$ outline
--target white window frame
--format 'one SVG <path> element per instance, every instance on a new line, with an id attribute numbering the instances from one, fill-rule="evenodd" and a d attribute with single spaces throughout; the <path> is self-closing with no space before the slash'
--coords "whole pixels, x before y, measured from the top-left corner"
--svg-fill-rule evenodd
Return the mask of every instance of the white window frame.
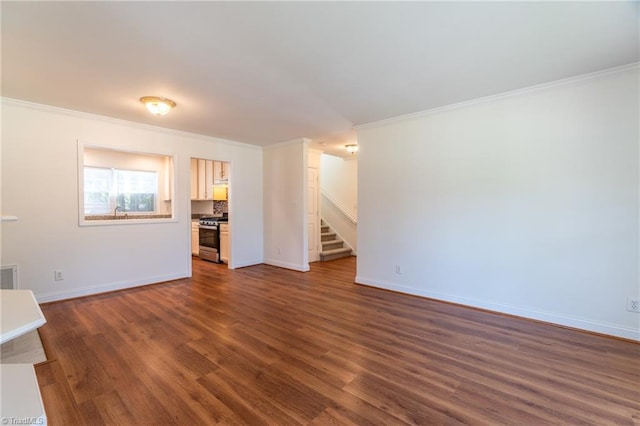
<path id="1" fill-rule="evenodd" d="M 89 148 L 101 150 L 109 150 L 141 155 L 146 156 L 157 156 L 169 158 L 173 172 L 169 184 L 165 182 L 166 188 L 171 194 L 175 194 L 175 184 L 177 173 L 177 157 L 174 153 L 155 151 L 157 152 L 149 152 L 133 150 L 116 146 L 90 144 L 77 140 L 78 187 L 78 226 L 114 226 L 153 223 L 173 223 L 178 222 L 176 215 L 178 198 L 174 196 L 171 197 L 171 204 L 170 217 L 149 218 L 148 216 L 158 213 L 158 204 L 160 201 L 160 195 L 156 192 L 155 207 L 155 213 L 151 212 L 126 212 L 128 216 L 126 220 L 114 220 L 110 218 L 106 220 L 89 220 L 85 219 L 84 206 L 84 148 Z M 113 210 L 109 213 L 101 214 L 91 214 L 87 216 L 109 216 L 113 215 Z M 118 211 L 118 215 L 123 215 L 126 213 Z M 159 187 L 163 182 L 157 182 Z"/>

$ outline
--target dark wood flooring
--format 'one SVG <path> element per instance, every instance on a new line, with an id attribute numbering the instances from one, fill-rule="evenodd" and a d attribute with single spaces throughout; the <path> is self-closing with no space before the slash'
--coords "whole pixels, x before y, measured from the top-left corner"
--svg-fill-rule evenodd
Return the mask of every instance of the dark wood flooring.
<path id="1" fill-rule="evenodd" d="M 36 369 L 50 425 L 94 425 L 245 424 L 249 425 L 326 424 L 501 424 L 524 425 L 563 424 L 640 424 L 640 344 L 624 341 L 353 284 L 355 273 L 354 257 L 330 262 L 313 264 L 308 274 L 262 265 L 231 271 L 225 267 L 195 259 L 193 278 L 89 297 L 42 305 L 48 323 L 40 330 L 51 360 Z"/>

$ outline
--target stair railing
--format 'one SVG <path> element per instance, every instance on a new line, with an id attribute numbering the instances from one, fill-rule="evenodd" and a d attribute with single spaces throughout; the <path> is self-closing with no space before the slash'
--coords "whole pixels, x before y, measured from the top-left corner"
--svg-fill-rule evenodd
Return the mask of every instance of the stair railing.
<path id="1" fill-rule="evenodd" d="M 357 225 L 357 219 L 348 212 L 347 212 L 345 208 L 325 191 L 321 188 L 321 193 L 336 209 L 350 221 L 354 224 Z"/>

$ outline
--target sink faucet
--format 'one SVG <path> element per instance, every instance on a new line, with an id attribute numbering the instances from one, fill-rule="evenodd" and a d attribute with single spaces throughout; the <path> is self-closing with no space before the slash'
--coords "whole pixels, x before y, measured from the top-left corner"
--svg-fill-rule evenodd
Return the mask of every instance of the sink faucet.
<path id="1" fill-rule="evenodd" d="M 116 206 L 114 210 L 114 217 L 117 217 L 117 212 L 120 207 L 121 206 Z"/>

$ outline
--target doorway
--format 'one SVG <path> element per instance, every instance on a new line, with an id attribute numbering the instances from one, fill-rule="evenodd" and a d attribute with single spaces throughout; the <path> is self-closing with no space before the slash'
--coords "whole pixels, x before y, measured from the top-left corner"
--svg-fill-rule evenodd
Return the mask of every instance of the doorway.
<path id="1" fill-rule="evenodd" d="M 231 231 L 232 223 L 229 208 L 230 203 L 231 167 L 230 162 L 200 158 L 190 158 L 190 188 L 191 210 L 191 251 L 192 259 L 209 258 L 201 255 L 202 238 L 201 231 L 207 225 L 201 222 L 216 221 L 216 240 L 214 245 L 218 248 L 217 258 L 224 264 L 229 265 L 232 260 Z"/>

